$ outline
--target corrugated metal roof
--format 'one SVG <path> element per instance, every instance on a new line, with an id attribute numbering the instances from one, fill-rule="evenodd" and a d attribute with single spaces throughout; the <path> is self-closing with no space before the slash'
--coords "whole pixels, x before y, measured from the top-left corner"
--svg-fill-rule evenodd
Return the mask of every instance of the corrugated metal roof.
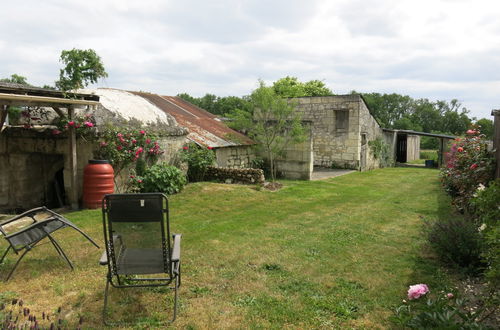
<path id="1" fill-rule="evenodd" d="M 210 113 L 178 97 L 166 96 L 162 96 L 155 94 L 140 92 L 131 92 L 146 99 L 161 109 L 175 118 L 179 125 L 189 129 L 188 139 L 200 145 L 215 148 L 246 145 L 252 145 L 256 143 L 246 136 L 228 127 L 218 119 L 216 115 Z"/>

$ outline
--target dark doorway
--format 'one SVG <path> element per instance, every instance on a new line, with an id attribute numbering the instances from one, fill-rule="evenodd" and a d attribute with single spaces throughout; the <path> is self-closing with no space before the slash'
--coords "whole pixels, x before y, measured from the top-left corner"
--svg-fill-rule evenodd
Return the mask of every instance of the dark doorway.
<path id="1" fill-rule="evenodd" d="M 396 161 L 400 163 L 406 163 L 407 161 L 407 135 L 405 134 L 399 134 L 397 135 L 396 154 Z"/>

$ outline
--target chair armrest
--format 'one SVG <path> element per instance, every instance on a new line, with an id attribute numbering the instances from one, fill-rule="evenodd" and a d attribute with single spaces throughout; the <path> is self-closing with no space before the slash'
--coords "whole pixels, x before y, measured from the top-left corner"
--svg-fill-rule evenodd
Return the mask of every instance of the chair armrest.
<path id="1" fill-rule="evenodd" d="M 173 241 L 173 246 L 171 260 L 173 262 L 180 261 L 181 245 L 181 234 L 174 234 L 173 237 L 174 243 Z"/>
<path id="2" fill-rule="evenodd" d="M 99 262 L 100 265 L 107 265 L 108 263 L 107 249 L 105 249 L 105 250 L 101 256 Z M 113 244 L 116 245 L 117 241 L 120 241 L 121 246 L 122 244 L 121 236 L 117 234 L 118 235 L 113 235 Z"/>

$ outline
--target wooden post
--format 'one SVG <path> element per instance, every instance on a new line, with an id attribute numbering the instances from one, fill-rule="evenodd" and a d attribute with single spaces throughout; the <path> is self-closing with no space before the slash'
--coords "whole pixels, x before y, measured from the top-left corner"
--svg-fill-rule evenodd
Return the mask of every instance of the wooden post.
<path id="1" fill-rule="evenodd" d="M 500 109 L 495 109 L 497 110 L 492 110 L 492 116 L 494 116 L 494 128 L 493 143 L 493 147 L 495 151 L 496 161 L 495 179 L 496 178 L 500 178 Z"/>
<path id="2" fill-rule="evenodd" d="M 439 143 L 438 160 L 438 167 L 439 167 L 443 166 L 444 162 L 444 152 L 445 147 L 444 138 L 439 138 Z"/>
<path id="3" fill-rule="evenodd" d="M 0 133 L 2 132 L 4 124 L 6 120 L 8 112 L 7 109 L 8 106 L 6 105 L 1 105 L 0 103 Z"/>
<path id="4" fill-rule="evenodd" d="M 71 207 L 71 209 L 76 210 L 78 209 L 78 196 L 77 169 L 77 157 L 76 134 L 76 128 L 73 126 L 69 126 L 69 146 L 70 184 L 69 200 Z M 69 105 L 68 110 L 68 117 L 70 121 L 74 119 L 74 107 Z"/>

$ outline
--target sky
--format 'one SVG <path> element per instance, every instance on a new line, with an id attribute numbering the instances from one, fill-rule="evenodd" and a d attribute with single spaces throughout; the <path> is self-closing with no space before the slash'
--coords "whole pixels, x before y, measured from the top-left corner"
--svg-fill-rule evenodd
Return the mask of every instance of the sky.
<path id="1" fill-rule="evenodd" d="M 101 57 L 109 77 L 92 87 L 106 87 L 173 95 L 185 92 L 197 97 L 209 93 L 220 96 L 247 95 L 257 87 L 259 78 L 269 84 L 285 76 L 294 76 L 303 81 L 321 79 L 335 94 L 347 94 L 353 90 L 360 92 L 396 93 L 434 100 L 458 99 L 470 112 L 470 116 L 492 119 L 491 110 L 500 108 L 500 3 L 495 0 L 274 0 L 84 0 L 21 0 L 1 2 L 0 11 L 0 79 L 15 73 L 26 77 L 32 85 L 54 84 L 62 67 L 59 58 L 61 51 L 74 48 L 95 50 Z"/>

